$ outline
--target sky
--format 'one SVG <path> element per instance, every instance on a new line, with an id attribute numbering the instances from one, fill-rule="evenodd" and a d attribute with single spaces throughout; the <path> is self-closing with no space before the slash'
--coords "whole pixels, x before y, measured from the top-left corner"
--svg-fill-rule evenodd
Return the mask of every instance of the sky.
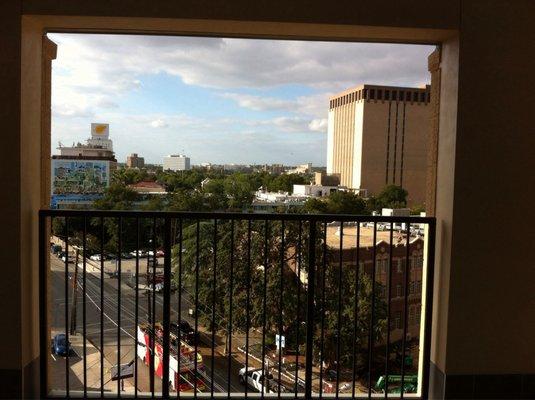
<path id="1" fill-rule="evenodd" d="M 109 123 L 117 160 L 124 163 L 129 153 L 137 153 L 149 163 L 162 164 L 164 155 L 180 153 L 190 156 L 192 164 L 208 163 L 263 164 L 280 163 L 294 165 L 310 162 L 317 166 L 325 166 L 326 156 L 328 100 L 331 95 L 361 84 L 416 86 L 428 84 L 427 57 L 434 49 L 430 46 L 383 44 L 216 38 L 124 35 L 48 34 L 58 46 L 57 59 L 53 61 L 52 88 L 52 141 L 54 154 L 59 141 L 67 147 L 75 142 L 84 142 L 90 135 L 90 122 Z"/>

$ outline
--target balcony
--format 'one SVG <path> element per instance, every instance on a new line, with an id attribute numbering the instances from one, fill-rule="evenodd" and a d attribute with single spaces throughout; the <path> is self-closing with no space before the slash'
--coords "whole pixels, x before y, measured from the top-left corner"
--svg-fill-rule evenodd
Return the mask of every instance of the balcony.
<path id="1" fill-rule="evenodd" d="M 39 212 L 40 252 L 40 344 L 41 358 L 41 397 L 172 397 L 227 398 L 257 397 L 332 398 L 389 397 L 428 398 L 430 358 L 430 335 L 435 219 L 418 217 L 379 217 L 339 215 L 43 210 Z"/>

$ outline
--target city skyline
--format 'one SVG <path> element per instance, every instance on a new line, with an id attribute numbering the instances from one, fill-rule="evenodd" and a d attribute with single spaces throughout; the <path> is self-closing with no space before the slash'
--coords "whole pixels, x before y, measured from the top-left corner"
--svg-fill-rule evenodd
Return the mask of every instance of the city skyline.
<path id="1" fill-rule="evenodd" d="M 294 165 L 309 162 L 319 166 L 326 166 L 327 118 L 330 95 L 357 84 L 372 83 L 405 86 L 422 86 L 429 82 L 427 55 L 433 50 L 432 46 L 263 40 L 191 37 L 172 37 L 103 35 L 49 34 L 50 38 L 58 44 L 58 56 L 53 65 L 52 109 L 52 141 L 53 153 L 59 140 L 66 145 L 87 139 L 89 123 L 97 121 L 109 123 L 117 158 L 122 163 L 130 153 L 139 153 L 148 163 L 161 164 L 166 154 L 183 153 L 191 157 L 192 164 L 210 163 L 223 164 L 265 164 L 280 163 Z"/>

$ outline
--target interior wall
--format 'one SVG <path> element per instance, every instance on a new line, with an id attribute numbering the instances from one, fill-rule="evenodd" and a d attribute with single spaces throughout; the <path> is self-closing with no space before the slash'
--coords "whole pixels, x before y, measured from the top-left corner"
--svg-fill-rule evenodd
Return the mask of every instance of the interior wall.
<path id="1" fill-rule="evenodd" d="M 0 209 L 2 225 L 0 232 L 0 258 L 3 272 L 1 289 L 2 297 L 0 304 L 0 314 L 5 321 L 9 321 L 9 327 L 1 331 L 0 350 L 0 369 L 9 370 L 21 367 L 20 353 L 21 349 L 20 326 L 20 306 L 22 294 L 20 290 L 21 283 L 20 220 L 21 183 L 20 156 L 20 107 L 21 95 L 20 91 L 21 41 L 21 20 L 20 15 L 21 1 L 12 1 L 3 3 L 0 15 L 0 78 L 1 82 L 0 99 L 0 117 L 1 135 L 4 145 L 1 150 L 0 163 L 0 177 L 3 187 L 0 199 Z"/>
<path id="2" fill-rule="evenodd" d="M 456 140 L 455 174 L 449 305 L 448 335 L 446 370 L 447 374 L 535 374 L 535 263 L 532 253 L 535 187 L 535 131 L 533 121 L 535 106 L 535 31 L 534 26 L 535 2 L 528 0 L 464 0 L 462 4 L 457 135 Z"/>

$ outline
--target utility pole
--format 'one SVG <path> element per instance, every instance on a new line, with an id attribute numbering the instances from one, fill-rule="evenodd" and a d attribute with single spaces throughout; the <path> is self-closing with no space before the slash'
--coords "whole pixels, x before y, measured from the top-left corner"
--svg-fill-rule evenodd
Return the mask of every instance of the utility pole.
<path id="1" fill-rule="evenodd" d="M 76 331 L 76 323 L 77 317 L 76 313 L 77 309 L 77 290 L 78 286 L 77 283 L 78 271 L 79 253 L 79 249 L 76 249 L 76 254 L 74 270 L 73 282 L 72 301 L 71 310 L 70 331 L 70 335 L 74 335 Z"/>

